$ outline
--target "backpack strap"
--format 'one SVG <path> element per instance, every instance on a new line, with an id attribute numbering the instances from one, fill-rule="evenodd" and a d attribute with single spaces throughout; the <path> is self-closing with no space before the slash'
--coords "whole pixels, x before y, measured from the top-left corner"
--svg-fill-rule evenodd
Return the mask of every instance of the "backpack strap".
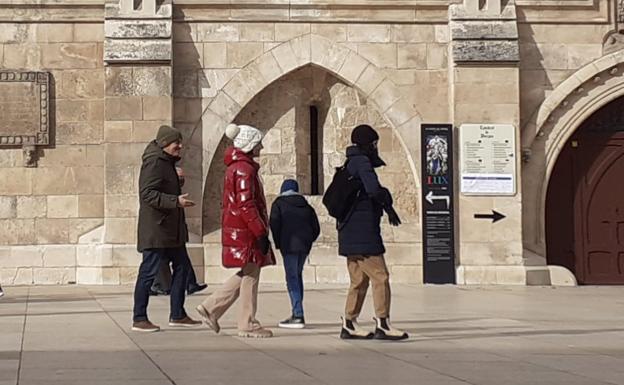
<path id="1" fill-rule="evenodd" d="M 350 218 L 354 211 L 359 199 L 360 199 L 362 192 L 362 186 L 361 185 L 356 194 L 356 196 L 342 222 L 338 221 L 337 224 L 337 229 L 340 230 L 342 229 Z M 348 157 L 342 167 L 344 167 L 347 171 L 348 172 L 347 166 L 349 162 L 349 158 Z M 353 175 L 349 174 L 352 178 L 356 179 L 360 179 Z"/>

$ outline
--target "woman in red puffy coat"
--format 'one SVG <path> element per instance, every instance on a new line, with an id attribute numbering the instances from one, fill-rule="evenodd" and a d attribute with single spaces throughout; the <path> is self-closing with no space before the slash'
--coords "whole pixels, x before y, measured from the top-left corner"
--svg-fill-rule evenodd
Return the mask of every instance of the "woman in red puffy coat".
<path id="1" fill-rule="evenodd" d="M 268 239 L 268 217 L 263 188 L 258 175 L 259 165 L 253 158 L 257 157 L 263 147 L 261 142 L 263 135 L 259 130 L 251 126 L 230 124 L 226 129 L 226 136 L 233 140 L 233 145 L 226 149 L 224 161 L 226 165 L 223 196 L 222 233 L 222 257 L 223 267 L 241 269 L 230 278 L 216 291 L 204 300 L 197 308 L 204 321 L 218 334 L 220 328 L 218 320 L 240 295 L 242 304 L 238 319 L 239 337 L 272 337 L 271 330 L 263 328 L 255 318 L 257 303 L 259 276 L 261 267 L 275 264 L 275 258 Z"/>

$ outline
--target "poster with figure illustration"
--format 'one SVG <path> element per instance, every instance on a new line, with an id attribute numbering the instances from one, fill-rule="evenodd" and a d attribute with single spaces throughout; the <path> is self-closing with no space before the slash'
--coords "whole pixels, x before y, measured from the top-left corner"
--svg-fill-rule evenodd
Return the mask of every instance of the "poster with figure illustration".
<path id="1" fill-rule="evenodd" d="M 439 135 L 431 135 L 426 138 L 426 152 L 427 170 L 428 174 L 437 176 L 446 174 L 448 169 L 448 147 L 446 138 Z"/>

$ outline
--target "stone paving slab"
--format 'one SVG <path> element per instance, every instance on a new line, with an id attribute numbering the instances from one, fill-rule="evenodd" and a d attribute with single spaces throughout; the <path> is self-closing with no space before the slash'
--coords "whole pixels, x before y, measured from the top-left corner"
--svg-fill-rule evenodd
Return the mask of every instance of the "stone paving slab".
<path id="1" fill-rule="evenodd" d="M 261 285 L 258 319 L 274 330 L 276 337 L 264 340 L 242 339 L 236 336 L 234 307 L 222 320 L 223 331 L 218 336 L 206 328 L 177 330 L 167 327 L 169 297 L 152 297 L 149 309 L 150 319 L 164 328 L 161 333 L 143 334 L 131 332 L 132 286 L 61 286 L 7 287 L 5 297 L 0 300 L 0 385 L 83 385 L 201 385 L 210 384 L 247 385 L 280 384 L 437 385 L 624 385 L 624 287 L 489 287 L 393 285 L 393 324 L 410 332 L 410 339 L 402 342 L 346 341 L 338 339 L 345 287 L 333 285 L 315 285 L 307 288 L 305 301 L 307 328 L 303 330 L 284 330 L 273 327 L 289 313 L 288 297 L 282 285 Z M 368 297 L 361 319 L 363 326 L 372 328 L 372 298 Z M 187 298 L 187 311 L 195 317 L 194 307 L 205 297 L 200 293 Z"/>

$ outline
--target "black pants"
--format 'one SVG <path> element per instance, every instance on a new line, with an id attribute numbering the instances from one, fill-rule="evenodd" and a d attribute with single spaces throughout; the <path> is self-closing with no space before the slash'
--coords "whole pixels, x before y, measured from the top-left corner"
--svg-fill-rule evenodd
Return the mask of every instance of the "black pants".
<path id="1" fill-rule="evenodd" d="M 134 293 L 133 322 L 147 320 L 147 310 L 149 299 L 149 291 L 160 268 L 162 260 L 173 263 L 173 275 L 171 284 L 170 305 L 170 320 L 178 320 L 184 318 L 186 314 L 184 307 L 186 285 L 191 264 L 189 258 L 186 247 L 181 247 L 177 248 L 171 248 L 149 249 L 143 251 L 143 260 L 140 266 Z"/>

